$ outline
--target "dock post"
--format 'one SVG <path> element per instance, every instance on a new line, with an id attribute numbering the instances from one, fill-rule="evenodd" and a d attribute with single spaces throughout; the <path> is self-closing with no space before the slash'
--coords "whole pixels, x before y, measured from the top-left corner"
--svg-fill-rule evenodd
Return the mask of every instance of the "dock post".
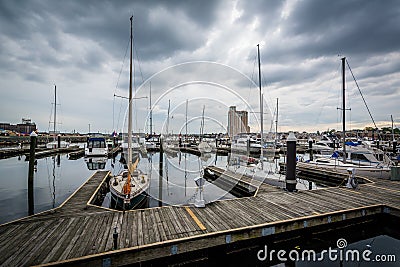
<path id="1" fill-rule="evenodd" d="M 30 152 L 29 161 L 28 182 L 28 215 L 33 215 L 34 213 L 34 189 L 33 191 L 34 185 L 33 187 L 34 181 L 34 173 L 35 155 L 35 151 L 37 139 L 37 134 L 33 131 L 30 135 Z"/>
<path id="2" fill-rule="evenodd" d="M 163 139 L 160 135 L 160 146 L 159 163 L 159 198 L 159 207 L 163 206 L 162 205 L 162 192 L 163 174 Z"/>
<path id="3" fill-rule="evenodd" d="M 60 148 L 61 146 L 61 137 L 60 133 L 57 137 L 57 148 Z"/>
<path id="4" fill-rule="evenodd" d="M 311 161 L 313 161 L 313 148 L 312 150 L 313 144 L 313 139 L 310 137 L 308 141 L 309 149 L 310 162 Z"/>
<path id="5" fill-rule="evenodd" d="M 290 192 L 294 191 L 296 188 L 296 144 L 297 140 L 293 132 L 290 132 L 288 137 L 287 140 L 287 145 L 286 176 L 286 189 Z"/>
<path id="6" fill-rule="evenodd" d="M 117 227 L 114 227 L 113 240 L 113 250 L 116 250 L 118 247 L 118 236 Z"/>
<path id="7" fill-rule="evenodd" d="M 396 154 L 397 145 L 397 141 L 395 139 L 393 142 L 393 153 Z"/>

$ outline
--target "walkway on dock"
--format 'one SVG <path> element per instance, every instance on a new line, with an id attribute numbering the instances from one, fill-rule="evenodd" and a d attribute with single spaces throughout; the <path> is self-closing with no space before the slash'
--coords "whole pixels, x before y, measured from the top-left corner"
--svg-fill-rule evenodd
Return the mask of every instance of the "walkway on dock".
<path id="1" fill-rule="evenodd" d="M 123 212 L 115 211 L 91 205 L 92 197 L 102 182 L 107 180 L 108 172 L 98 171 L 91 177 L 68 199 L 58 208 L 9 223 L 0 226 L 0 263 L 4 266 L 38 265 L 43 264 L 104 265 L 110 266 L 135 263 L 165 256 L 172 255 L 249 239 L 272 235 L 287 231 L 294 230 L 378 214 L 387 213 L 400 217 L 400 182 L 394 181 L 371 179 L 372 183 L 363 184 L 356 190 L 348 189 L 344 187 L 333 187 L 309 191 L 289 192 L 264 184 L 260 185 L 256 196 L 217 201 L 203 208 L 167 206 L 163 207 Z M 114 226 L 118 231 L 118 250 L 113 250 L 113 238 Z"/>

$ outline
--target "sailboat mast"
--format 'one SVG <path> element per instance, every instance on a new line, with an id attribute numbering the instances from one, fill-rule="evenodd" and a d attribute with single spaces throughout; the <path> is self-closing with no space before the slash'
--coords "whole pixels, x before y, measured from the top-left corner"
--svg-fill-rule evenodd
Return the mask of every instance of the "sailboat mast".
<path id="1" fill-rule="evenodd" d="M 168 100 L 168 105 L 167 118 L 166 133 L 167 137 L 168 136 L 169 126 L 169 121 L 170 117 L 169 119 L 170 113 L 170 100 Z"/>
<path id="2" fill-rule="evenodd" d="M 199 141 L 201 142 L 203 137 L 204 131 L 204 117 L 205 105 L 203 105 L 202 116 L 201 124 L 200 129 L 200 136 L 199 140 L 200 139 Z"/>
<path id="3" fill-rule="evenodd" d="M 346 153 L 346 147 L 345 142 L 346 144 L 345 136 L 346 138 L 345 117 L 346 110 L 345 103 L 345 65 L 346 57 L 344 57 L 340 60 L 342 60 L 342 102 L 342 116 L 343 138 L 343 151 L 344 155 L 343 158 L 343 162 L 346 163 L 347 154 Z"/>
<path id="4" fill-rule="evenodd" d="M 260 155 L 261 163 L 261 168 L 263 168 L 263 108 L 262 93 L 261 76 L 261 72 L 260 55 L 259 44 L 257 44 L 258 54 L 258 58 L 259 80 L 259 89 L 260 107 L 260 114 L 261 132 L 261 151 Z"/>
<path id="5" fill-rule="evenodd" d="M 57 107 L 56 98 L 56 86 L 55 84 L 54 91 L 55 89 L 54 98 L 54 114 L 53 129 L 53 138 L 55 142 L 56 140 L 56 105 Z"/>
<path id="6" fill-rule="evenodd" d="M 277 97 L 276 102 L 276 118 L 275 125 L 276 123 L 275 128 L 276 126 L 275 133 L 275 145 L 277 145 L 278 139 L 278 110 L 279 112 L 278 104 L 278 100 L 279 100 Z"/>
<path id="7" fill-rule="evenodd" d="M 150 84 L 150 95 L 149 93 L 150 99 L 150 134 L 151 136 L 153 132 L 152 125 L 152 109 L 151 94 L 151 81 Z"/>
<path id="8" fill-rule="evenodd" d="M 132 56 L 133 50 L 133 25 L 132 27 L 133 21 L 133 16 L 131 16 L 130 19 L 130 70 L 129 91 L 129 104 L 128 125 L 128 169 L 130 172 L 130 164 L 132 164 L 132 146 L 131 148 L 132 142 L 132 73 L 133 71 L 132 60 L 133 54 Z"/>
<path id="9" fill-rule="evenodd" d="M 188 98 L 186 101 L 186 109 L 185 116 L 186 114 L 185 123 L 185 135 L 186 135 L 185 141 L 187 144 L 188 137 L 188 133 L 187 129 L 188 119 L 187 121 L 188 115 Z M 186 158 L 186 153 L 185 156 Z"/>

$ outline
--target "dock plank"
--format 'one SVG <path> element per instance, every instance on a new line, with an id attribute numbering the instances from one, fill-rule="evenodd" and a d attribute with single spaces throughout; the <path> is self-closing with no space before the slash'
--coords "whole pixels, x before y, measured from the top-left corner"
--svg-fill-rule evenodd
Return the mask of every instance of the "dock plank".
<path id="1" fill-rule="evenodd" d="M 58 258 L 61 254 L 63 250 L 65 240 L 66 240 L 73 228 L 72 226 L 78 218 L 71 218 L 66 220 L 62 227 L 55 232 L 52 237 L 47 235 L 46 239 L 46 243 L 41 245 L 42 244 L 37 244 L 39 251 L 34 253 L 35 257 L 34 256 L 33 261 L 36 265 L 42 262 L 49 262 L 53 258 Z M 62 233 L 61 238 L 58 232 Z"/>
<path id="2" fill-rule="evenodd" d="M 214 240 L 208 244 L 219 245 L 212 235 L 222 233 L 232 233 L 265 224 L 271 225 L 300 221 L 305 217 L 309 220 L 323 216 L 360 209 L 371 209 L 372 213 L 375 206 L 383 212 L 383 206 L 400 210 L 400 182 L 375 179 L 371 179 L 372 183 L 359 185 L 358 190 L 348 189 L 343 186 L 295 192 L 291 193 L 269 185 L 260 184 L 256 196 L 236 199 L 222 200 L 207 204 L 205 208 L 189 207 L 192 212 L 207 229 L 203 231 L 184 207 L 167 206 L 143 210 L 120 212 L 86 204 L 109 172 L 100 170 L 91 177 L 59 208 L 0 226 L 0 262 L 9 265 L 27 265 L 51 263 L 91 256 L 100 259 L 104 253 L 111 253 L 113 245 L 112 235 L 115 226 L 119 229 L 118 248 L 125 253 L 139 253 L 145 246 L 148 252 L 139 255 L 141 260 L 151 256 L 151 250 L 165 246 L 171 251 L 168 241 L 178 240 L 182 242 L 196 238 L 201 241 Z M 239 177 L 243 181 L 256 184 L 260 182 L 245 177 Z M 120 251 L 116 250 L 106 257 L 118 257 Z M 135 263 L 135 257 L 127 257 L 132 261 L 125 264 Z M 249 237 L 249 235 L 244 235 L 240 238 Z M 321 218 L 315 221 L 322 222 Z"/>
<path id="3" fill-rule="evenodd" d="M 97 249 L 96 253 L 100 253 L 106 251 L 106 246 L 109 239 L 112 239 L 112 234 L 114 229 L 113 223 L 112 225 L 113 221 L 114 214 L 110 212 L 111 213 L 108 213 L 104 221 L 104 223 L 102 229 L 102 233 L 96 243 L 97 247 Z"/>
<path id="4" fill-rule="evenodd" d="M 163 221 L 162 221 L 160 216 L 163 216 L 160 213 L 160 209 L 158 208 L 154 209 L 153 209 L 156 221 L 156 226 L 158 230 L 159 235 L 161 240 L 159 241 L 167 241 L 168 239 L 166 229 L 165 229 Z"/>

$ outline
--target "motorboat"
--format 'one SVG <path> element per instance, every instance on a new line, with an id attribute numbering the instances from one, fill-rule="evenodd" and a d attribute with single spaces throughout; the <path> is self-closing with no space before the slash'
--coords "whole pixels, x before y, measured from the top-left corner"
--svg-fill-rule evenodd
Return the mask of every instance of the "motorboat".
<path id="1" fill-rule="evenodd" d="M 231 150 L 236 152 L 245 153 L 256 154 L 260 154 L 261 150 L 261 144 L 254 139 L 241 137 L 241 138 L 236 139 L 231 145 Z M 249 145 L 248 147 L 248 143 L 249 141 Z"/>
<path id="2" fill-rule="evenodd" d="M 85 148 L 85 156 L 88 157 L 99 156 L 103 157 L 108 155 L 108 148 L 106 144 L 106 139 L 103 137 L 90 137 L 87 142 L 87 144 Z"/>
<path id="3" fill-rule="evenodd" d="M 60 142 L 60 146 L 58 146 L 58 141 L 53 141 L 46 144 L 46 148 L 52 149 L 53 148 L 66 148 L 70 146 L 70 143 L 66 141 L 61 140 Z"/>

